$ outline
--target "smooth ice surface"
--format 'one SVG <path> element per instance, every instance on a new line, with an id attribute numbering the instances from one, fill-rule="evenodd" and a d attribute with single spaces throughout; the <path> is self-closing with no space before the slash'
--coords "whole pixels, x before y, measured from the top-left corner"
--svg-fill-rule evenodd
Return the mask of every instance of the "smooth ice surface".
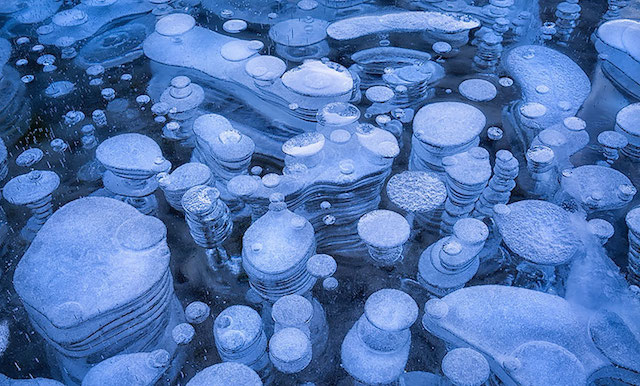
<path id="1" fill-rule="evenodd" d="M 96 158 L 106 167 L 117 172 L 122 171 L 141 172 L 156 173 L 164 171 L 170 166 L 170 162 L 163 158 L 161 150 L 157 143 L 147 136 L 135 133 L 131 133 L 112 137 L 102 142 L 96 151 Z"/>

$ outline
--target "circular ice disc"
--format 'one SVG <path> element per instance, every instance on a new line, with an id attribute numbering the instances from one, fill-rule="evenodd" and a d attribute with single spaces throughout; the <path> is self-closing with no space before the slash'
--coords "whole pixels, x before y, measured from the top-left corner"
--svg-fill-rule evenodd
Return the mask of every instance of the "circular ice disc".
<path id="1" fill-rule="evenodd" d="M 532 263 L 544 265 L 557 265 L 569 262 L 574 256 L 580 246 L 580 240 L 574 232 L 567 212 L 558 206 L 549 202 L 537 200 L 525 200 L 509 204 L 507 213 L 494 217 L 503 241 L 509 249 L 522 258 Z"/>
<path id="2" fill-rule="evenodd" d="M 412 212 L 427 212 L 433 210 L 443 204 L 447 196 L 446 185 L 434 174 L 421 171 L 405 171 L 391 177 L 387 185 L 387 195 L 391 201 L 402 209 Z"/>
<path id="3" fill-rule="evenodd" d="M 459 91 L 461 95 L 468 99 L 472 101 L 481 102 L 490 101 L 494 99 L 497 94 L 497 90 L 495 86 L 490 82 L 486 80 L 480 79 L 469 79 L 462 82 L 459 86 Z"/>
<path id="4" fill-rule="evenodd" d="M 287 155 L 295 157 L 302 157 L 314 155 L 320 151 L 324 146 L 326 141 L 324 136 L 320 133 L 316 132 L 309 132 L 307 133 L 300 134 L 286 141 L 282 146 L 282 151 Z"/>
<path id="5" fill-rule="evenodd" d="M 224 59 L 235 62 L 245 60 L 256 54 L 264 46 L 262 42 L 256 40 L 252 41 L 235 40 L 229 42 L 225 44 L 221 47 L 221 54 Z"/>
<path id="6" fill-rule="evenodd" d="M 373 86 L 366 90 L 366 96 L 369 101 L 374 102 L 383 103 L 389 101 L 394 96 L 394 92 L 389 88 L 385 86 Z"/>
<path id="7" fill-rule="evenodd" d="M 255 371 L 243 364 L 234 362 L 222 362 L 206 368 L 195 375 L 187 384 L 187 386 L 228 386 L 233 385 L 256 386 L 262 386 L 262 381 Z"/>
<path id="8" fill-rule="evenodd" d="M 387 331 L 400 331 L 409 328 L 417 319 L 419 310 L 417 305 L 411 296 L 402 291 L 394 289 L 382 289 L 372 294 L 367 300 L 364 306 L 366 318 L 375 326 L 380 329 Z"/>
<path id="9" fill-rule="evenodd" d="M 282 76 L 286 69 L 286 65 L 284 61 L 278 57 L 266 55 L 262 55 L 251 59 L 245 64 L 245 71 L 255 79 L 262 80 L 274 80 Z"/>
<path id="10" fill-rule="evenodd" d="M 307 270 L 312 276 L 321 278 L 328 277 L 334 274 L 337 268 L 337 264 L 335 260 L 331 256 L 324 254 L 316 254 L 309 259 L 306 264 Z"/>
<path id="11" fill-rule="evenodd" d="M 429 144 L 435 146 L 445 147 L 462 145 L 468 143 L 481 133 L 486 123 L 486 116 L 477 108 L 467 104 L 458 102 L 438 102 L 429 104 L 421 108 L 417 113 L 414 119 L 414 134 L 421 141 Z"/>
<path id="12" fill-rule="evenodd" d="M 632 182 L 624 174 L 613 168 L 597 165 L 583 165 L 562 174 L 561 181 L 561 185 L 565 192 L 579 202 L 589 202 L 594 210 L 620 208 L 628 204 L 635 192 Z M 629 200 L 623 199 L 619 193 L 622 189 L 629 189 L 633 192 Z M 598 201 L 592 202 L 588 201 L 590 196 L 597 197 Z"/>
<path id="13" fill-rule="evenodd" d="M 305 62 L 301 65 L 284 73 L 282 77 L 283 84 L 292 91 L 305 96 L 324 97 L 335 96 L 349 93 L 353 87 L 353 78 L 346 68 L 336 63 L 325 63 L 315 60 L 310 60 Z"/>
<path id="14" fill-rule="evenodd" d="M 231 33 L 238 33 L 244 31 L 247 27 L 247 22 L 243 20 L 237 19 L 227 20 L 223 25 L 224 32 L 225 31 Z"/>
<path id="15" fill-rule="evenodd" d="M 60 184 L 60 178 L 55 172 L 49 171 L 36 171 L 17 176 L 10 180 L 3 188 L 3 195 L 6 200 L 15 205 L 23 205 L 38 201 L 51 194 Z"/>
<path id="16" fill-rule="evenodd" d="M 325 105 L 317 114 L 317 121 L 319 125 L 326 126 L 344 126 L 357 122 L 361 115 L 360 110 L 352 104 L 343 102 L 335 102 Z"/>
<path id="17" fill-rule="evenodd" d="M 70 93 L 74 89 L 75 85 L 68 81 L 60 81 L 50 84 L 45 90 L 45 94 L 49 97 L 56 98 L 64 96 Z"/>
<path id="18" fill-rule="evenodd" d="M 450 351 L 446 354 L 442 361 L 442 370 L 446 377 L 455 384 L 473 386 L 479 386 L 485 383 L 491 374 L 489 364 L 485 357 L 481 353 L 469 348 L 458 348 Z"/>
<path id="19" fill-rule="evenodd" d="M 161 35 L 168 36 L 174 36 L 181 35 L 189 31 L 196 26 L 195 20 L 191 15 L 177 13 L 168 15 L 162 18 L 157 22 L 155 27 L 155 31 Z"/>
<path id="20" fill-rule="evenodd" d="M 361 217 L 357 225 L 358 234 L 366 243 L 381 248 L 390 248 L 399 246 L 405 243 L 408 239 L 410 232 L 410 227 L 406 219 L 401 215 L 395 212 L 387 210 L 374 210 Z"/>
<path id="21" fill-rule="evenodd" d="M 579 359 L 572 353 L 563 347 L 550 342 L 542 341 L 530 341 L 519 346 L 512 354 L 510 359 L 511 367 L 507 370 L 515 381 L 519 384 L 536 384 L 552 386 L 573 386 L 584 385 L 586 381 L 585 369 Z M 555 371 L 549 371 L 552 367 Z"/>
<path id="22" fill-rule="evenodd" d="M 546 114 L 547 108 L 543 105 L 539 103 L 535 102 L 524 103 L 520 108 L 520 113 L 525 117 L 531 119 L 539 118 Z"/>

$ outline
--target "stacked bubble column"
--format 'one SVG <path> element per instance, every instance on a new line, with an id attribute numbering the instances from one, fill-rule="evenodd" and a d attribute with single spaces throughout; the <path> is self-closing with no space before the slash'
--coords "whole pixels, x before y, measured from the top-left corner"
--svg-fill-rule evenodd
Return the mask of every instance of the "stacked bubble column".
<path id="1" fill-rule="evenodd" d="M 474 216 L 491 217 L 493 214 L 493 207 L 497 204 L 507 204 L 511 196 L 511 192 L 516 185 L 515 179 L 517 178 L 519 171 L 519 162 L 508 150 L 499 150 L 496 154 L 496 158 L 493 171 L 493 175 L 489 181 L 488 185 L 483 191 L 479 199 L 476 203 L 474 212 Z"/>
<path id="2" fill-rule="evenodd" d="M 456 221 L 462 218 L 469 216 L 474 208 L 475 203 L 482 193 L 488 182 L 491 175 L 491 167 L 489 161 L 489 154 L 487 150 L 479 147 L 475 147 L 464 153 L 460 153 L 450 157 L 443 159 L 446 175 L 446 182 L 448 194 L 442 219 L 441 226 L 441 234 L 450 234 Z"/>

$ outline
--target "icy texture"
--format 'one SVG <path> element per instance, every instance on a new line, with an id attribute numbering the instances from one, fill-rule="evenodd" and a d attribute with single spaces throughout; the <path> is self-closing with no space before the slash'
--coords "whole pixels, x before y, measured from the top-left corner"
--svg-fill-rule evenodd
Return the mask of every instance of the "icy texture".
<path id="1" fill-rule="evenodd" d="M 307 262 L 307 271 L 313 276 L 319 278 L 324 278 L 332 276 L 336 272 L 337 264 L 333 257 L 325 254 L 318 254 L 311 257 Z"/>
<path id="2" fill-rule="evenodd" d="M 618 366 L 638 372 L 640 369 L 640 343 L 624 321 L 615 312 L 603 311 L 592 317 L 589 323 L 589 332 L 591 337 L 596 345 L 608 359 Z"/>
<path id="3" fill-rule="evenodd" d="M 210 307 L 202 302 L 197 301 L 189 304 L 185 309 L 185 314 L 186 320 L 190 323 L 194 324 L 198 324 L 202 323 L 209 317 L 210 313 Z"/>
<path id="4" fill-rule="evenodd" d="M 73 201 L 55 212 L 39 232 L 19 264 L 14 277 L 14 285 L 23 302 L 36 329 L 56 351 L 58 358 L 69 357 L 69 377 L 77 383 L 87 370 L 85 363 L 87 357 L 98 358 L 101 352 L 117 353 L 126 350 L 140 350 L 156 348 L 163 343 L 165 331 L 162 326 L 167 326 L 169 331 L 182 315 L 182 310 L 174 302 L 172 279 L 169 269 L 169 252 L 166 242 L 166 228 L 160 220 L 141 214 L 129 205 L 109 198 L 91 197 Z M 144 321 L 134 326 L 129 325 L 136 320 Z M 143 309 L 139 304 L 147 304 Z M 50 259 L 53 254 L 57 259 Z"/>
<path id="5" fill-rule="evenodd" d="M 396 381 L 404 371 L 411 344 L 411 335 L 409 328 L 415 321 L 418 315 L 418 308 L 413 299 L 407 294 L 395 289 L 383 289 L 372 294 L 365 304 L 365 312 L 362 316 L 349 331 L 342 344 L 341 354 L 343 367 L 354 378 L 362 383 L 377 384 L 390 383 Z"/>
<path id="6" fill-rule="evenodd" d="M 19 23 L 30 24 L 39 23 L 53 15 L 61 6 L 61 2 L 54 0 L 36 0 L 28 2 L 23 2 L 19 0 L 8 0 L 3 3 L 0 9 L 0 14 L 5 14 Z"/>
<path id="7" fill-rule="evenodd" d="M 346 40 L 353 39 L 370 34 L 389 32 L 404 32 L 433 31 L 450 34 L 463 33 L 468 33 L 468 31 L 481 25 L 478 20 L 472 17 L 466 15 L 462 16 L 437 12 L 403 12 L 401 13 L 393 13 L 369 16 L 360 16 L 339 21 L 332 24 L 327 28 L 327 32 L 330 37 L 337 40 Z"/>
<path id="8" fill-rule="evenodd" d="M 285 195 L 285 199 L 291 210 L 309 220 L 313 225 L 321 252 L 332 253 L 339 252 L 350 256 L 363 246 L 353 242 L 357 237 L 356 225 L 359 218 L 366 213 L 377 208 L 383 183 L 390 171 L 392 161 L 399 153 L 398 143 L 391 133 L 371 125 L 358 125 L 355 107 L 337 102 L 324 108 L 318 129 L 328 133 L 307 133 L 292 138 L 282 146 L 282 151 L 286 154 L 283 175 L 270 173 L 262 177 L 236 176 L 227 183 L 229 192 L 239 197 L 253 208 L 253 218 L 259 217 L 265 211 L 270 195 L 277 192 Z M 330 208 L 324 209 L 320 206 L 325 201 L 331 204 Z M 327 215 L 333 216 L 334 221 L 327 221 Z"/>
<path id="9" fill-rule="evenodd" d="M 461 95 L 468 99 L 472 101 L 479 102 L 485 102 L 493 100 L 497 94 L 497 90 L 495 86 L 490 82 L 486 80 L 482 79 L 469 79 L 464 81 L 460 84 L 458 89 Z"/>
<path id="10" fill-rule="evenodd" d="M 296 373 L 303 370 L 311 362 L 312 356 L 312 350 L 311 343 L 308 336 L 302 331 L 296 328 L 288 327 L 275 333 L 269 341 L 269 355 L 275 367 L 283 373 Z"/>
<path id="11" fill-rule="evenodd" d="M 410 225 L 406 219 L 396 212 L 385 210 L 377 210 L 368 213 L 361 217 L 357 227 L 360 238 L 364 241 L 368 248 L 370 256 L 375 264 L 383 266 L 391 266 L 402 258 L 403 244 L 409 239 L 410 233 Z"/>
<path id="12" fill-rule="evenodd" d="M 465 151 L 479 143 L 478 137 L 486 123 L 486 118 L 482 111 L 470 105 L 459 102 L 437 102 L 425 106 L 416 113 L 413 124 L 412 149 L 410 159 L 410 170 L 434 171 L 439 172 L 443 171 L 442 158 Z"/>
<path id="13" fill-rule="evenodd" d="M 435 175 L 427 172 L 411 171 L 406 171 L 392 176 L 387 184 L 387 194 L 392 202 L 400 208 L 409 212 L 417 212 L 421 213 L 433 210 L 443 204 L 446 198 L 446 188 L 444 183 Z"/>
<path id="14" fill-rule="evenodd" d="M 536 103 L 544 106 L 545 112 L 533 118 L 523 118 L 525 123 L 537 132 L 554 124 L 561 122 L 564 118 L 575 115 L 578 110 L 589 94 L 591 88 L 589 79 L 579 66 L 568 57 L 554 50 L 541 46 L 529 46 L 525 45 L 513 49 L 507 54 L 503 64 L 508 72 L 523 90 L 523 103 Z M 545 92 L 538 92 L 539 86 L 546 86 Z M 554 62 L 554 66 L 548 66 L 549 62 Z"/>
<path id="15" fill-rule="evenodd" d="M 493 175 L 490 180 L 487 187 L 485 187 L 478 201 L 476 201 L 474 214 L 489 216 L 493 215 L 493 207 L 498 204 L 507 204 L 511 195 L 511 191 L 516 185 L 515 180 L 519 172 L 519 162 L 508 150 L 500 150 L 496 152 L 496 158 L 493 170 Z"/>
<path id="16" fill-rule="evenodd" d="M 305 96 L 318 97 L 338 97 L 344 94 L 351 93 L 353 86 L 353 78 L 341 65 L 327 65 L 318 61 L 309 61 L 296 68 L 283 74 L 282 79 L 283 85 L 294 92 Z"/>
<path id="17" fill-rule="evenodd" d="M 467 143 L 480 134 L 486 123 L 486 119 L 483 113 L 473 106 L 457 102 L 443 102 L 428 105 L 418 111 L 414 119 L 414 129 L 416 136 L 420 141 L 434 146 L 443 147 L 460 146 Z"/>
<path id="18" fill-rule="evenodd" d="M 571 260 L 580 248 L 580 242 L 572 228 L 568 215 L 563 209 L 551 203 L 537 200 L 526 200 L 507 205 L 504 210 L 496 211 L 495 219 L 504 242 L 509 249 L 522 258 L 533 263 L 545 265 L 556 265 L 565 263 Z"/>
<path id="19" fill-rule="evenodd" d="M 378 210 L 367 214 L 361 218 L 358 224 L 358 230 L 360 235 L 367 243 L 380 248 L 391 248 L 403 244 L 409 238 L 409 227 L 403 217 L 392 211 L 388 211 Z"/>
<path id="20" fill-rule="evenodd" d="M 327 55 L 329 51 L 329 45 L 325 40 L 327 35 L 326 31 L 328 22 L 320 19 L 314 19 L 309 17 L 302 19 L 289 19 L 278 23 L 272 26 L 269 30 L 269 36 L 276 44 L 276 51 L 282 58 L 296 62 L 298 62 L 308 59 L 318 59 Z"/>
<path id="21" fill-rule="evenodd" d="M 158 175 L 158 182 L 160 187 L 163 191 L 168 202 L 176 210 L 184 211 L 181 204 L 182 196 L 191 188 L 198 185 L 210 185 L 212 178 L 212 173 L 206 165 L 198 163 L 187 163 L 178 167 L 170 174 Z"/>
<path id="22" fill-rule="evenodd" d="M 316 242 L 311 224 L 304 218 L 289 211 L 281 196 L 274 195 L 269 211 L 249 227 L 243 236 L 243 266 L 249 277 L 252 287 L 265 298 L 274 300 L 281 296 L 294 293 L 301 294 L 309 290 L 315 282 L 306 270 L 306 261 L 315 254 Z"/>
<path id="23" fill-rule="evenodd" d="M 310 61 L 285 73 L 281 79 L 276 79 L 260 86 L 245 69 L 251 59 L 258 57 L 258 53 L 264 46 L 263 42 L 241 40 L 222 35 L 195 25 L 193 18 L 185 14 L 172 14 L 161 19 L 156 26 L 156 31 L 145 40 L 144 47 L 145 55 L 154 61 L 169 65 L 196 69 L 205 73 L 221 83 L 226 91 L 236 96 L 257 108 L 270 119 L 285 120 L 297 132 L 308 131 L 309 125 L 299 120 L 308 122 L 312 120 L 317 110 L 329 102 L 338 101 L 348 102 L 352 98 L 354 82 L 353 76 L 340 64 L 330 62 Z M 258 74 L 259 79 L 264 74 Z M 296 108 L 290 109 L 293 104 Z"/>
<path id="24" fill-rule="evenodd" d="M 142 44 L 147 35 L 152 31 L 151 17 L 146 17 L 140 20 L 136 19 L 124 25 L 109 29 L 100 34 L 96 35 L 85 44 L 78 52 L 75 61 L 78 65 L 86 68 L 96 65 L 100 65 L 106 69 L 119 66 L 133 61 L 143 55 Z"/>
<path id="25" fill-rule="evenodd" d="M 255 149 L 255 143 L 251 138 L 237 130 L 233 126 L 226 118 L 216 114 L 206 114 L 198 117 L 193 123 L 193 132 L 195 136 L 196 147 L 191 158 L 199 160 L 208 166 L 213 174 L 219 181 L 224 182 L 231 180 L 234 176 L 246 174 L 250 161 Z M 226 190 L 225 184 L 221 182 L 220 187 Z"/>
<path id="26" fill-rule="evenodd" d="M 639 2 L 624 0 L 479 0 L 0 0 L 0 311 L 0 384 L 71 385 L 396 385 L 640 385 L 640 198 L 637 194 L 640 152 Z M 421 316 L 425 332 L 414 322 Z"/>
<path id="27" fill-rule="evenodd" d="M 489 154 L 484 148 L 474 147 L 467 151 L 443 158 L 442 163 L 444 167 L 446 175 L 447 193 L 447 199 L 444 206 L 445 210 L 443 214 L 441 226 L 441 233 L 448 234 L 457 220 L 466 217 L 471 213 L 476 202 L 485 188 L 491 174 L 491 169 L 489 161 Z"/>
<path id="28" fill-rule="evenodd" d="M 630 279 L 635 285 L 640 284 L 640 208 L 634 208 L 628 212 L 625 218 L 626 223 L 629 229 L 628 234 L 629 247 L 628 254 L 628 259 L 630 275 Z"/>
<path id="29" fill-rule="evenodd" d="M 260 372 L 268 366 L 268 356 L 266 352 L 267 340 L 260 316 L 256 311 L 246 306 L 236 305 L 227 308 L 218 315 L 215 320 L 213 331 L 216 347 L 220 356 L 224 361 L 237 362 L 245 364 L 254 370 Z"/>
<path id="30" fill-rule="evenodd" d="M 618 82 L 637 92 L 640 81 L 640 49 L 638 49 L 637 41 L 640 37 L 640 24 L 637 20 L 625 19 L 618 19 L 605 22 L 599 27 L 594 35 L 594 41 L 596 50 L 600 53 L 605 55 L 606 66 L 604 66 L 606 72 Z"/>
<path id="31" fill-rule="evenodd" d="M 58 40 L 63 37 L 69 37 L 77 41 L 85 39 L 92 36 L 107 24 L 118 18 L 130 17 L 133 15 L 146 13 L 152 11 L 152 6 L 149 1 L 126 0 L 118 0 L 103 4 L 99 1 L 93 2 L 85 2 L 73 8 L 64 10 L 57 13 L 52 17 L 51 23 L 40 26 L 37 31 L 39 36 L 39 41 L 43 44 L 58 44 Z"/>
<path id="32" fill-rule="evenodd" d="M 2 76 L 3 68 L 8 61 L 11 55 L 12 47 L 11 48 L 11 43 L 5 39 L 0 39 L 0 79 Z"/>
<path id="33" fill-rule="evenodd" d="M 545 384 L 562 385 L 582 385 L 587 377 L 606 377 L 608 372 L 625 378 L 626 370 L 616 370 L 610 361 L 597 349 L 588 333 L 590 312 L 559 297 L 525 289 L 501 286 L 475 286 L 457 291 L 439 300 L 432 300 L 427 303 L 423 324 L 426 329 L 456 346 L 470 346 L 486 354 L 496 374 L 517 383 L 526 384 L 538 383 L 543 376 Z M 625 346 L 633 347 L 634 342 L 625 342 Z M 492 312 L 486 313 L 487 307 L 491 307 Z"/>
<path id="34" fill-rule="evenodd" d="M 153 214 L 157 208 L 157 201 L 153 193 L 158 188 L 157 173 L 166 173 L 171 167 L 171 163 L 163 157 L 161 150 L 157 143 L 147 136 L 135 133 L 128 133 L 109 138 L 101 143 L 96 150 L 96 158 L 107 170 L 103 176 L 103 182 L 107 195 L 129 203 L 145 214 Z"/>
<path id="35" fill-rule="evenodd" d="M 22 260 L 14 279 L 16 287 L 22 298 L 30 307 L 41 312 L 56 325 L 70 327 L 89 319 L 98 314 L 115 308 L 141 296 L 146 288 L 161 282 L 166 273 L 169 257 L 165 239 L 166 229 L 160 221 L 134 212 L 131 207 L 106 198 L 85 198 L 73 202 L 57 211 L 41 230 Z M 93 263 L 90 258 L 93 253 L 102 255 L 105 266 L 114 265 L 111 269 L 97 272 L 92 269 L 85 269 Z M 67 313 L 55 311 L 61 304 L 78 304 L 74 317 L 69 320 Z M 73 288 L 108 289 L 109 296 L 94 297 L 95 291 L 78 291 Z M 81 240 L 88 250 L 83 248 L 85 256 L 75 256 L 76 240 Z M 40 288 L 46 284 L 52 287 L 59 286 L 59 291 L 40 293 Z M 58 258 L 53 261 L 47 259 L 47 253 L 55 253 Z M 128 231 L 135 228 L 144 232 L 132 234 Z M 64 272 L 58 270 L 63 261 L 65 266 Z M 110 286 L 110 282 L 119 282 L 118 287 Z M 120 261 L 133 263 L 135 257 L 135 264 L 123 265 Z M 58 227 L 64 227 L 64 232 L 57 231 Z M 77 218 L 84 218 L 83 222 L 78 222 Z M 126 278 L 138 278 L 134 282 Z M 114 239 L 104 235 L 115 235 Z M 77 274 L 84 276 L 80 281 Z M 146 250 L 150 253 L 138 254 Z M 85 261 L 77 257 L 84 257 Z"/>
<path id="36" fill-rule="evenodd" d="M 62 386 L 63 384 L 57 381 L 50 379 L 41 378 L 19 379 L 17 380 L 8 378 L 4 375 L 0 374 L 0 381 L 3 385 L 18 386 L 23 386 L 21 385 L 30 386 L 34 385 L 41 386 Z"/>
<path id="37" fill-rule="evenodd" d="M 305 298 L 299 295 L 286 295 L 277 300 L 273 305 L 272 311 L 271 315 L 275 323 L 275 331 L 288 327 L 294 327 L 299 329 L 308 335 L 310 335 L 309 324 L 313 315 L 313 306 L 311 302 Z"/>
<path id="38" fill-rule="evenodd" d="M 112 357 L 100 363 L 92 368 L 83 379 L 82 386 L 95 386 L 138 385 L 142 386 L 152 384 L 158 380 L 166 370 L 170 364 L 170 356 L 168 352 L 164 350 L 158 350 L 148 353 L 123 354 Z"/>
<path id="39" fill-rule="evenodd" d="M 628 178 L 623 174 L 614 169 L 595 165 L 586 165 L 563 171 L 561 182 L 563 190 L 579 203 L 588 212 L 595 211 L 619 209 L 627 205 L 633 198 L 636 192 L 636 189 Z"/>
<path id="40" fill-rule="evenodd" d="M 485 224 L 477 219 L 465 218 L 457 221 L 453 228 L 453 235 L 445 237 L 432 244 L 421 254 L 418 264 L 417 280 L 428 291 L 436 296 L 443 296 L 464 286 L 477 273 L 480 263 L 478 255 L 483 248 L 489 234 L 489 230 Z"/>
<path id="41" fill-rule="evenodd" d="M 445 69 L 439 64 L 432 61 L 429 53 L 412 49 L 382 46 L 370 48 L 355 52 L 350 58 L 357 64 L 349 68 L 359 75 L 361 89 L 366 89 L 372 86 L 386 86 L 393 89 L 395 96 L 388 102 L 400 106 L 419 106 L 427 99 L 433 96 L 433 88 L 444 76 Z M 408 87 L 405 93 L 401 90 L 398 86 Z"/>
<path id="42" fill-rule="evenodd" d="M 9 344 L 9 341 L 10 331 L 8 322 L 6 320 L 1 322 L 0 323 L 0 357 L 3 355 L 7 348 Z"/>
<path id="43" fill-rule="evenodd" d="M 235 385 L 260 386 L 263 384 L 259 377 L 255 372 L 245 365 L 239 363 L 229 362 L 225 362 L 208 367 L 201 371 L 186 384 L 189 386 L 224 386 Z"/>
<path id="44" fill-rule="evenodd" d="M 34 171 L 13 178 L 4 186 L 3 193 L 4 198 L 9 202 L 15 205 L 23 205 L 30 209 L 33 215 L 29 220 L 21 232 L 23 238 L 29 241 L 33 239 L 37 233 L 53 212 L 52 199 L 52 194 L 58 187 L 60 183 L 60 178 L 55 172 L 34 170 Z"/>
<path id="45" fill-rule="evenodd" d="M 466 385 L 471 386 L 484 384 L 488 380 L 490 373 L 489 364 L 482 354 L 471 349 L 465 348 L 459 348 L 451 351 L 443 358 L 442 366 L 442 370 L 445 376 L 455 385 Z"/>
<path id="46" fill-rule="evenodd" d="M 627 137 L 628 145 L 623 148 L 623 153 L 632 158 L 637 160 L 640 156 L 640 133 L 638 130 L 638 123 L 640 120 L 640 103 L 635 103 L 627 106 L 618 111 L 615 121 L 615 131 L 620 133 Z"/>

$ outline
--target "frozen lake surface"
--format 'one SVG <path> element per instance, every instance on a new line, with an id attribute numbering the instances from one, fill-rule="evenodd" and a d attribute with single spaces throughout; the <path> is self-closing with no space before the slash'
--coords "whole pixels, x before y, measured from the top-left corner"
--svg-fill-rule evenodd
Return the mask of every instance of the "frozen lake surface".
<path id="1" fill-rule="evenodd" d="M 640 79 L 640 1 L 634 0 L 189 0 L 1 0 L 0 21 L 0 385 L 19 385 L 386 385 L 409 386 L 440 385 L 640 385 Z"/>

